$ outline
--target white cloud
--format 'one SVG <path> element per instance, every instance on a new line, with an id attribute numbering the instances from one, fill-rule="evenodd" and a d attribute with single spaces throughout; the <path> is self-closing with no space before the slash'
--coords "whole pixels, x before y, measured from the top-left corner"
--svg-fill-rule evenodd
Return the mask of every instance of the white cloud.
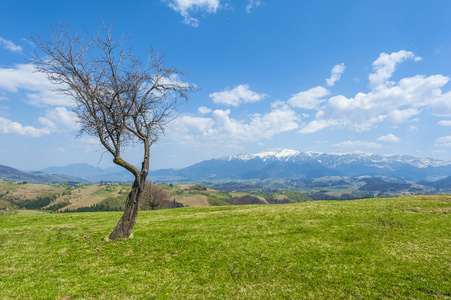
<path id="1" fill-rule="evenodd" d="M 77 123 L 77 119 L 74 113 L 69 111 L 64 107 L 57 107 L 46 112 L 46 116 L 38 118 L 39 122 L 46 127 L 52 131 L 73 130 L 79 130 L 80 128 L 79 124 Z"/>
<path id="2" fill-rule="evenodd" d="M 209 95 L 216 104 L 222 104 L 234 106 L 238 106 L 242 103 L 255 102 L 261 100 L 268 95 L 265 94 L 257 93 L 250 90 L 248 84 L 242 84 L 230 90 L 227 89 L 222 92 L 216 92 Z"/>
<path id="3" fill-rule="evenodd" d="M 58 107 L 53 109 L 47 110 L 45 117 L 39 117 L 38 119 L 39 123 L 44 126 L 41 128 L 37 128 L 30 126 L 24 126 L 21 124 L 5 118 L 0 117 L 0 134 L 14 134 L 23 136 L 36 137 L 41 137 L 56 132 L 76 130 L 79 130 L 79 124 L 76 123 L 76 116 L 65 108 L 63 107 Z"/>
<path id="4" fill-rule="evenodd" d="M 31 126 L 24 126 L 17 122 L 14 122 L 8 119 L 0 117 L 0 134 L 15 134 L 23 136 L 35 137 L 39 137 L 43 136 L 48 135 L 52 132 L 46 127 L 39 129 L 36 128 Z"/>
<path id="5" fill-rule="evenodd" d="M 313 133 L 320 130 L 328 127 L 331 126 L 331 123 L 327 121 L 323 120 L 315 120 L 313 121 L 312 121 L 308 124 L 302 127 L 298 132 L 301 133 Z"/>
<path id="6" fill-rule="evenodd" d="M 377 141 L 386 142 L 399 142 L 400 140 L 401 139 L 392 134 L 387 134 L 389 135 L 379 137 L 377 140 Z"/>
<path id="7" fill-rule="evenodd" d="M 215 110 L 212 115 L 214 125 L 209 134 L 215 137 L 226 138 L 239 141 L 248 142 L 256 141 L 270 138 L 276 134 L 298 128 L 296 113 L 287 107 L 282 108 L 276 109 L 265 115 L 256 114 L 252 116 L 251 121 L 247 124 L 242 121 L 240 121 L 230 118 L 230 110 Z"/>
<path id="8" fill-rule="evenodd" d="M 451 92 L 448 92 L 444 94 L 441 94 L 441 90 L 437 88 L 436 93 L 437 97 L 432 100 L 431 103 L 431 107 L 435 115 L 439 116 L 450 117 L 451 115 Z"/>
<path id="9" fill-rule="evenodd" d="M 285 106 L 271 109 L 273 110 L 265 115 L 257 114 L 249 116 L 249 120 L 239 120 L 232 118 L 230 110 L 216 110 L 212 112 L 211 117 L 195 117 L 187 115 L 178 117 L 168 128 L 166 136 L 179 143 L 192 144 L 202 144 L 208 146 L 219 143 L 224 144 L 232 143 L 255 142 L 264 139 L 268 139 L 279 133 L 293 130 L 299 127 L 297 123 L 298 119 L 295 112 L 286 105 Z"/>
<path id="10" fill-rule="evenodd" d="M 330 94 L 328 90 L 321 86 L 317 86 L 308 90 L 309 91 L 300 92 L 297 94 L 292 96 L 288 101 L 291 106 L 300 108 L 309 109 L 315 109 L 322 103 L 326 101 L 326 100 L 322 98 Z"/>
<path id="11" fill-rule="evenodd" d="M 259 0 L 248 0 L 248 6 L 247 4 L 246 9 L 247 13 L 250 13 L 252 8 L 255 7 L 257 7 L 261 5 L 261 1 Z"/>
<path id="12" fill-rule="evenodd" d="M 203 115 L 203 114 L 207 114 L 212 112 L 212 110 L 211 109 L 204 106 L 202 106 L 198 108 L 198 112 Z"/>
<path id="13" fill-rule="evenodd" d="M 389 112 L 387 116 L 387 120 L 393 122 L 391 123 L 398 124 L 403 123 L 410 119 L 413 116 L 418 114 L 422 111 L 416 108 L 411 108 L 402 110 L 396 109 Z"/>
<path id="14" fill-rule="evenodd" d="M 344 72 L 346 68 L 347 67 L 343 64 L 345 63 L 342 63 L 338 65 L 335 65 L 331 71 L 331 77 L 327 79 L 326 80 L 326 86 L 334 86 L 335 82 L 339 81 L 341 78 L 341 76 Z"/>
<path id="15" fill-rule="evenodd" d="M 22 90 L 27 92 L 27 99 L 30 104 L 37 106 L 49 105 L 56 106 L 72 106 L 74 105 L 72 100 L 66 96 L 60 95 L 53 91 L 55 87 L 48 79 L 46 75 L 41 73 L 36 73 L 33 65 L 29 64 L 18 64 L 11 68 L 0 68 L 0 91 L 11 93 L 17 93 Z"/>
<path id="16" fill-rule="evenodd" d="M 333 145 L 333 147 L 342 148 L 380 148 L 381 146 L 380 144 L 372 142 L 358 141 L 344 141 Z"/>
<path id="17" fill-rule="evenodd" d="M 431 108 L 433 112 L 444 114 L 451 113 L 451 92 L 442 94 L 441 88 L 449 82 L 450 78 L 442 75 L 433 75 L 429 76 L 419 75 L 402 79 L 397 82 L 387 82 L 395 69 L 396 64 L 408 58 L 416 60 L 420 59 L 410 52 L 400 51 L 389 55 L 384 53 L 373 63 L 376 72 L 369 76 L 372 89 L 367 93 L 358 93 L 352 98 L 348 98 L 342 95 L 335 96 L 330 98 L 322 104 L 315 116 L 315 120 L 303 127 L 300 132 L 305 133 L 311 133 L 329 127 L 340 127 L 360 131 L 368 130 L 375 127 L 381 122 L 385 121 L 398 124 L 410 121 L 413 116 L 420 114 L 423 108 Z"/>
<path id="18" fill-rule="evenodd" d="M 0 38 L 0 45 L 4 48 L 10 51 L 15 52 L 22 53 L 23 49 L 21 46 L 16 45 L 12 42 L 1 37 Z"/>
<path id="19" fill-rule="evenodd" d="M 184 18 L 184 23 L 193 27 L 197 27 L 199 22 L 196 18 L 192 17 L 191 14 L 200 11 L 206 12 L 211 14 L 216 12 L 220 4 L 220 0 L 161 0 L 164 2 L 171 8 L 182 15 Z"/>
<path id="20" fill-rule="evenodd" d="M 387 80 L 391 77 L 396 68 L 396 65 L 407 59 L 413 59 L 417 61 L 421 60 L 421 57 L 414 56 L 413 52 L 402 50 L 402 51 L 390 53 L 392 54 L 381 53 L 378 59 L 374 61 L 372 65 L 375 72 L 369 75 L 370 87 L 375 88 L 387 84 Z"/>
<path id="21" fill-rule="evenodd" d="M 440 138 L 439 138 L 436 140 L 436 144 L 434 145 L 439 146 L 451 147 L 451 136 L 445 136 Z"/>
<path id="22" fill-rule="evenodd" d="M 438 125 L 441 126 L 451 126 L 451 120 L 442 120 L 438 122 Z"/>

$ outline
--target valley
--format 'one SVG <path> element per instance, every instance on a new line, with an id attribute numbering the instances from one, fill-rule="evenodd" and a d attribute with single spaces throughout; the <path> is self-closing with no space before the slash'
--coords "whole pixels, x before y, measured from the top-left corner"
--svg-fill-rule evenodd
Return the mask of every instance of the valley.
<path id="1" fill-rule="evenodd" d="M 149 173 L 148 179 L 164 190 L 168 196 L 159 207 L 168 208 L 187 206 L 213 206 L 247 204 L 293 203 L 316 200 L 350 200 L 379 197 L 394 197 L 402 195 L 422 195 L 445 194 L 451 192 L 451 163 L 432 159 L 398 155 L 384 156 L 366 153 L 329 153 L 303 152 L 287 149 L 231 156 L 204 161 L 179 170 L 170 169 L 153 171 Z M 103 169 L 85 164 L 74 164 L 63 167 L 49 167 L 38 171 L 26 172 L 6 166 L 0 166 L 0 209 L 27 208 L 59 212 L 107 210 L 111 211 L 122 210 L 132 181 L 132 176 L 126 171 L 118 167 Z"/>

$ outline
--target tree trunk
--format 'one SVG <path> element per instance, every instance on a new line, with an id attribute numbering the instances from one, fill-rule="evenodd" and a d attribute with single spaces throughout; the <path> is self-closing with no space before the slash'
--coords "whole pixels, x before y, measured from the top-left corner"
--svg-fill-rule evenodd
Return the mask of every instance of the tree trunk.
<path id="1" fill-rule="evenodd" d="M 109 237 L 110 240 L 114 240 L 118 238 L 127 238 L 129 237 L 134 226 L 138 215 L 139 201 L 141 195 L 143 191 L 145 184 L 146 176 L 137 176 L 134 182 L 130 192 L 127 197 L 125 206 L 124 213 L 114 229 L 111 233 Z"/>

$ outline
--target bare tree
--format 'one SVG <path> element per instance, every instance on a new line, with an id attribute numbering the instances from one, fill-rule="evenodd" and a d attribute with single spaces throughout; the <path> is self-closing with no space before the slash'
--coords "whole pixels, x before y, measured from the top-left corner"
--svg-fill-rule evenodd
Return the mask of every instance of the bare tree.
<path id="1" fill-rule="evenodd" d="M 77 32 L 72 35 L 68 25 L 62 25 L 58 28 L 51 28 L 51 36 L 49 40 L 43 40 L 39 35 L 34 38 L 38 50 L 32 60 L 38 71 L 46 74 L 51 81 L 58 86 L 56 90 L 71 97 L 75 104 L 74 112 L 81 126 L 80 134 L 87 134 L 98 138 L 103 147 L 113 156 L 113 162 L 131 172 L 135 179 L 126 201 L 123 215 L 108 238 L 112 239 L 129 237 L 136 222 L 140 197 L 144 189 L 149 169 L 150 148 L 164 132 L 165 127 L 173 118 L 172 112 L 182 100 L 188 100 L 188 94 L 196 89 L 192 86 L 178 79 L 184 72 L 172 67 L 165 67 L 162 54 L 151 50 L 147 60 L 143 61 L 134 56 L 131 48 L 124 49 L 128 39 L 123 36 L 115 40 L 112 35 L 112 26 L 108 27 L 103 24 L 96 35 L 91 35 L 86 29 L 83 37 Z M 125 147 L 139 143 L 144 149 L 141 170 L 125 160 L 121 155 Z"/>
<path id="2" fill-rule="evenodd" d="M 170 202 L 171 195 L 170 191 L 162 187 L 155 184 L 151 184 L 150 182 L 147 182 L 143 192 L 142 199 L 142 206 L 144 209 L 148 209 L 152 210 L 169 207 L 165 202 Z"/>

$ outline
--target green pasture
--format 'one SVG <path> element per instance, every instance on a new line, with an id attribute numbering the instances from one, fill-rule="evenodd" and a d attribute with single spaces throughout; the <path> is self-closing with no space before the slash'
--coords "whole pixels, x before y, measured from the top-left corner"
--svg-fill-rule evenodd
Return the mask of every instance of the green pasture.
<path id="1" fill-rule="evenodd" d="M 351 201 L 320 201 L 281 205 L 267 205 L 196 207 L 140 212 L 132 238 L 110 241 L 106 238 L 122 214 L 117 212 L 23 214 L 0 216 L 0 299 L 447 299 L 451 297 L 451 196 L 425 196 Z"/>

